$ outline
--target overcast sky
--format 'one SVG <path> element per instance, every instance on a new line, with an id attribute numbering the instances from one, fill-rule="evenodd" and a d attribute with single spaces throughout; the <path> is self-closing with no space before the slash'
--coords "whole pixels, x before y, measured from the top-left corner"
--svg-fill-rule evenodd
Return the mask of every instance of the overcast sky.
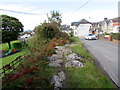
<path id="1" fill-rule="evenodd" d="M 47 20 L 47 12 L 50 17 L 50 11 L 54 10 L 59 12 L 62 13 L 62 24 L 71 24 L 71 22 L 78 21 L 84 18 L 85 19 L 92 22 L 102 21 L 106 16 L 109 20 L 110 19 L 117 17 L 118 17 L 118 1 L 120 0 L 32 0 L 0 0 L 0 9 L 4 9 L 9 10 L 22 12 L 27 13 L 33 13 L 34 15 L 25 14 L 17 13 L 13 12 L 3 11 L 0 10 L 0 14 L 4 14 L 12 16 L 17 18 L 21 21 L 24 26 L 24 30 L 33 30 L 35 26 L 39 25 L 41 23 L 45 20 Z M 81 7 L 82 6 L 84 7 Z M 74 12 L 75 11 L 77 12 Z"/>

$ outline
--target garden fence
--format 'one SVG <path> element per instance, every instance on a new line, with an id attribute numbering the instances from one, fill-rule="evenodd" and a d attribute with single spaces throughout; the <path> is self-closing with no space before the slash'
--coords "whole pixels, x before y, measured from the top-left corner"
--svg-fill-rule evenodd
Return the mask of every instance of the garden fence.
<path id="1" fill-rule="evenodd" d="M 9 73 L 9 71 L 12 71 L 15 67 L 16 63 L 17 65 L 19 61 L 20 62 L 22 59 L 23 61 L 24 54 L 22 57 L 21 55 L 19 56 L 14 60 L 12 61 L 8 64 L 4 66 L 0 69 L 0 76 L 5 75 Z"/>

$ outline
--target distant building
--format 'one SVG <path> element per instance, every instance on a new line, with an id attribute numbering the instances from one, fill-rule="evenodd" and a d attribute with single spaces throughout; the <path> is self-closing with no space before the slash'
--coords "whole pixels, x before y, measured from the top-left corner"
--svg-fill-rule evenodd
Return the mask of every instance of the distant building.
<path id="1" fill-rule="evenodd" d="M 120 17 L 118 17 L 116 18 L 110 19 L 110 21 L 108 25 L 109 32 L 111 32 L 115 33 L 120 32 Z"/>
<path id="2" fill-rule="evenodd" d="M 87 19 L 83 19 L 77 22 L 72 22 L 71 25 L 73 29 L 74 35 L 75 36 L 83 36 L 87 34 L 88 34 L 91 29 L 92 23 L 86 20 Z"/>
<path id="3" fill-rule="evenodd" d="M 71 29 L 69 25 L 62 25 L 62 32 L 71 33 Z"/>
<path id="4" fill-rule="evenodd" d="M 96 32 L 97 33 L 101 33 L 99 32 L 106 33 L 112 33 L 110 32 L 115 33 L 116 33 L 120 32 L 120 17 L 116 17 L 118 18 L 109 19 L 105 18 L 103 19 L 105 20 L 93 23 L 92 24 L 92 30 Z"/>
<path id="5" fill-rule="evenodd" d="M 32 36 L 34 33 L 35 32 L 28 30 L 30 31 L 27 31 L 19 33 L 19 35 L 18 39 L 22 41 L 27 41 L 31 35 Z"/>

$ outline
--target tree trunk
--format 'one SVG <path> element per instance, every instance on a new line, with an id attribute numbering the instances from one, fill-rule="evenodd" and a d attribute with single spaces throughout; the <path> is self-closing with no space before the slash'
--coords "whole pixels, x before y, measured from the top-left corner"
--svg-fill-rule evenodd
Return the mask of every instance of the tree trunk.
<path id="1" fill-rule="evenodd" d="M 11 45 L 9 40 L 8 45 L 10 50 Z"/>

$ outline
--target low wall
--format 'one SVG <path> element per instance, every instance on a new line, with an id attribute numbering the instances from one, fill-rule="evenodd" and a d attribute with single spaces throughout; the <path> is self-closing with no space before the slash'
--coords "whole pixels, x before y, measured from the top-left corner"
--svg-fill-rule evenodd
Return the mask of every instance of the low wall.
<path id="1" fill-rule="evenodd" d="M 112 42 L 115 43 L 119 43 L 120 45 L 120 40 L 117 40 L 113 39 Z"/>
<path id="2" fill-rule="evenodd" d="M 108 37 L 100 36 L 98 36 L 98 39 L 102 39 L 103 40 L 108 41 Z"/>
<path id="3" fill-rule="evenodd" d="M 116 40 L 112 38 L 112 36 L 107 37 L 101 36 L 98 35 L 98 39 L 99 39 L 112 42 L 115 43 L 119 43 L 120 45 L 120 40 Z"/>

